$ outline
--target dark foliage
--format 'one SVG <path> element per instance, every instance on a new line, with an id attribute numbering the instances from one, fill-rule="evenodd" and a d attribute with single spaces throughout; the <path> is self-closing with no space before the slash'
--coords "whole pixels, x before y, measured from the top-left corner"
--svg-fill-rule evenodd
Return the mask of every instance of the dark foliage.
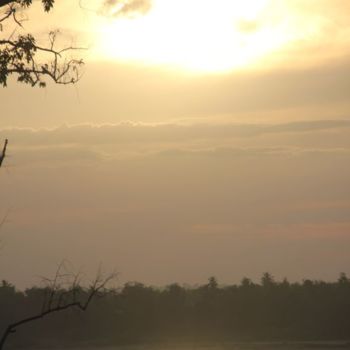
<path id="1" fill-rule="evenodd" d="M 16 337 L 11 338 L 12 345 L 21 345 L 44 346 L 88 343 L 93 344 L 121 344 L 164 341 L 239 341 L 310 340 L 344 340 L 350 338 L 350 280 L 342 273 L 337 282 L 328 283 L 320 281 L 305 280 L 301 283 L 276 282 L 269 273 L 262 277 L 261 283 L 257 284 L 246 278 L 238 285 L 219 286 L 216 278 L 210 278 L 207 284 L 191 288 L 173 284 L 163 288 L 157 288 L 146 286 L 140 283 L 126 283 L 123 288 L 108 290 L 101 299 L 97 299 L 86 314 L 71 312 L 51 315 L 48 319 L 31 324 L 19 331 Z M 14 286 L 4 281 L 0 287 L 0 309 L 1 315 L 0 326 L 4 327 L 11 321 L 31 315 L 36 310 L 40 309 L 45 291 L 37 286 L 23 292 L 17 291 Z"/>
<path id="2" fill-rule="evenodd" d="M 74 84 L 80 79 L 81 75 L 80 69 L 83 65 L 83 61 L 70 56 L 73 51 L 82 49 L 71 46 L 67 46 L 62 48 L 57 48 L 57 36 L 59 31 L 52 31 L 48 33 L 48 39 L 45 45 L 38 44 L 37 39 L 30 33 L 16 34 L 16 31 L 8 31 L 14 25 L 23 30 L 21 13 L 27 8 L 32 5 L 32 0 L 0 0 L 0 85 L 7 87 L 8 78 L 12 75 L 16 76 L 18 82 L 33 86 L 46 87 L 46 78 L 50 79 L 57 84 Z M 54 0 L 41 0 L 44 11 L 49 12 L 54 5 Z"/>

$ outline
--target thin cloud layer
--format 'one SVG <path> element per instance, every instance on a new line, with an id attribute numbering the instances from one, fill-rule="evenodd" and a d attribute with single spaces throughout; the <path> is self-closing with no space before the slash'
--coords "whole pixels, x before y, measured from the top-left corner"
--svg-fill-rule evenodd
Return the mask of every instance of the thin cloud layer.
<path id="1" fill-rule="evenodd" d="M 128 123 L 97 125 L 87 124 L 38 129 L 24 128 L 12 128 L 0 129 L 0 139 L 8 138 L 10 142 L 8 163 L 12 165 L 21 166 L 63 164 L 78 162 L 84 164 L 140 157 L 160 157 L 164 159 L 179 158 L 199 159 L 203 158 L 220 160 L 265 158 L 314 157 L 348 157 L 350 153 L 350 121 L 342 120 L 320 120 L 277 124 L 267 124 L 203 123 L 189 125 L 181 124 L 152 124 Z"/>
<path id="2" fill-rule="evenodd" d="M 111 144 L 119 145 L 122 144 L 137 144 L 178 143 L 197 140 L 218 140 L 262 137 L 267 135 L 317 133 L 310 136 L 316 138 L 318 132 L 324 132 L 341 131 L 345 133 L 350 133 L 350 121 L 346 120 L 320 120 L 318 121 L 304 121 L 288 123 L 260 124 L 220 123 L 221 124 L 209 123 L 199 123 L 191 125 L 178 124 L 174 123 L 158 124 L 131 123 L 105 124 L 99 125 L 93 124 L 65 125 L 54 128 L 43 128 L 39 129 L 29 128 L 8 128 L 0 129 L 0 138 L 7 138 L 15 140 L 16 144 L 45 145 L 79 144 L 86 145 Z"/>
<path id="3" fill-rule="evenodd" d="M 101 8 L 100 9 L 100 13 L 105 16 L 110 17 L 116 18 L 125 17 L 134 17 L 140 15 L 144 15 L 149 12 L 152 6 L 151 0 L 105 0 Z"/>

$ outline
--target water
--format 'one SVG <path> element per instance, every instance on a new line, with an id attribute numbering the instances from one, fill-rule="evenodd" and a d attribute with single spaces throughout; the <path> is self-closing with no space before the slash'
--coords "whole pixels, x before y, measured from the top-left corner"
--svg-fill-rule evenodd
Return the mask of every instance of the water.
<path id="1" fill-rule="evenodd" d="M 172 344 L 142 345 L 118 346 L 88 346 L 74 347 L 64 350 L 343 350 L 350 349 L 350 341 L 347 342 L 342 342 L 261 342 L 239 343 L 227 343 L 206 345 L 200 344 Z M 50 350 L 49 348 L 44 350 Z"/>

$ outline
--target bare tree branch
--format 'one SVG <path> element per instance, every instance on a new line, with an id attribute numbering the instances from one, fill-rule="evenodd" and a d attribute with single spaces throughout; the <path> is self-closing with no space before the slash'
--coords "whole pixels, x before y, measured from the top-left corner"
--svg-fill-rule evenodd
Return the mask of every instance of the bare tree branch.
<path id="1" fill-rule="evenodd" d="M 6 156 L 7 147 L 8 143 L 8 139 L 5 139 L 4 145 L 2 151 L 2 153 L 0 155 L 0 167 L 1 167 L 4 160 Z"/>
<path id="2" fill-rule="evenodd" d="M 71 46 L 60 49 L 55 49 L 55 45 L 58 33 L 58 31 L 49 33 L 50 47 L 44 47 L 37 45 L 34 37 L 29 34 L 20 36 L 15 40 L 0 40 L 0 84 L 6 87 L 8 76 L 14 74 L 18 75 L 17 81 L 29 84 L 32 86 L 39 84 L 40 88 L 46 86 L 46 82 L 42 78 L 46 76 L 53 80 L 56 84 L 73 84 L 80 80 L 81 76 L 80 68 L 85 64 L 82 59 L 68 59 L 62 55 L 72 51 L 81 50 L 85 49 Z M 45 63 L 40 63 L 45 56 Z"/>
<path id="3" fill-rule="evenodd" d="M 4 21 L 12 15 L 13 15 L 13 10 L 11 6 L 8 11 L 5 12 L 3 17 L 0 18 L 0 23 Z M 2 30 L 2 27 L 0 27 L 0 30 Z"/>
<path id="4" fill-rule="evenodd" d="M 5 6 L 7 5 L 16 4 L 22 7 L 28 7 L 32 4 L 32 0 L 0 0 L 0 8 Z M 50 11 L 54 4 L 55 0 L 41 0 L 42 3 L 45 11 L 47 12 Z"/>
<path id="5" fill-rule="evenodd" d="M 67 272 L 65 262 L 62 262 L 59 266 L 53 279 L 52 280 L 45 278 L 46 286 L 42 309 L 38 314 L 28 317 L 8 325 L 3 334 L 0 340 L 0 350 L 2 350 L 6 341 L 10 335 L 16 332 L 19 327 L 28 323 L 45 318 L 48 315 L 64 311 L 68 309 L 76 309 L 82 311 L 86 311 L 94 298 L 104 291 L 108 283 L 116 278 L 116 273 L 112 273 L 105 277 L 99 269 L 95 279 L 91 282 L 88 288 L 83 288 L 80 283 L 81 273 L 73 274 Z M 69 283 L 69 287 L 63 288 L 66 283 Z"/>

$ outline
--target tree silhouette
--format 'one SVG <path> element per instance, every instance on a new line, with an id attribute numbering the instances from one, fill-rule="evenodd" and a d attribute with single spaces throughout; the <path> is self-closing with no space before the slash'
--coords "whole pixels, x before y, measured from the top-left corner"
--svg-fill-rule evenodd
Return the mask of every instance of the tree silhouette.
<path id="1" fill-rule="evenodd" d="M 67 317 L 67 312 L 58 312 L 42 321 L 34 322 L 21 330 L 20 336 L 14 338 L 12 344 L 15 348 L 29 344 L 35 347 L 41 345 L 65 347 L 69 345 L 79 348 L 84 344 L 97 345 L 120 345 L 153 342 L 211 342 L 215 344 L 224 342 L 261 341 L 310 341 L 319 342 L 324 340 L 341 342 L 346 345 L 337 348 L 348 348 L 350 329 L 350 279 L 343 272 L 335 282 L 329 282 L 309 280 L 305 283 L 274 280 L 273 285 L 268 287 L 248 279 L 237 285 L 221 285 L 209 287 L 210 283 L 191 287 L 175 284 L 163 287 L 153 287 L 135 282 L 125 284 L 122 288 L 106 290 L 102 298 L 98 298 L 91 304 L 87 313 L 74 313 Z M 23 292 L 18 291 L 8 282 L 0 283 L 0 307 L 1 311 L 0 328 L 6 328 L 5 321 L 21 319 L 23 315 L 31 315 L 40 308 L 47 292 L 46 287 L 33 287 Z M 80 293 L 81 300 L 86 300 L 87 291 Z"/>
<path id="2" fill-rule="evenodd" d="M 3 148 L 1 153 L 0 154 L 0 167 L 1 167 L 6 156 L 7 147 L 8 143 L 8 141 L 9 140 L 5 139 Z"/>
<path id="3" fill-rule="evenodd" d="M 11 334 L 16 333 L 17 329 L 26 324 L 46 318 L 47 316 L 71 309 L 76 309 L 82 311 L 86 311 L 94 298 L 100 295 L 105 289 L 108 283 L 116 277 L 115 272 L 105 277 L 99 270 L 96 277 L 88 287 L 84 288 L 81 283 L 81 273 L 73 274 L 68 271 L 64 262 L 59 265 L 59 266 L 53 279 L 44 279 L 46 286 L 40 290 L 42 301 L 41 310 L 29 316 L 13 322 L 6 327 L 0 339 L 0 350 L 2 350 L 6 342 Z M 4 280 L 2 283 L 2 290 L 7 290 L 13 295 L 15 291 L 13 286 Z"/>
<path id="4" fill-rule="evenodd" d="M 75 50 L 80 50 L 81 48 L 70 46 L 59 48 L 56 46 L 58 31 L 50 31 L 48 34 L 48 46 L 43 46 L 39 45 L 35 37 L 30 33 L 15 36 L 14 32 L 8 34 L 6 38 L 0 38 L 0 85 L 6 87 L 9 75 L 13 75 L 17 76 L 17 81 L 32 86 L 46 87 L 46 77 L 58 84 L 74 84 L 80 79 L 83 62 L 81 59 L 70 58 L 68 54 Z M 0 0 L 0 32 L 5 33 L 9 24 L 15 24 L 23 28 L 21 19 L 18 14 L 20 10 L 24 10 L 32 5 L 32 0 Z M 43 9 L 47 12 L 51 10 L 54 4 L 54 0 L 42 0 Z"/>

